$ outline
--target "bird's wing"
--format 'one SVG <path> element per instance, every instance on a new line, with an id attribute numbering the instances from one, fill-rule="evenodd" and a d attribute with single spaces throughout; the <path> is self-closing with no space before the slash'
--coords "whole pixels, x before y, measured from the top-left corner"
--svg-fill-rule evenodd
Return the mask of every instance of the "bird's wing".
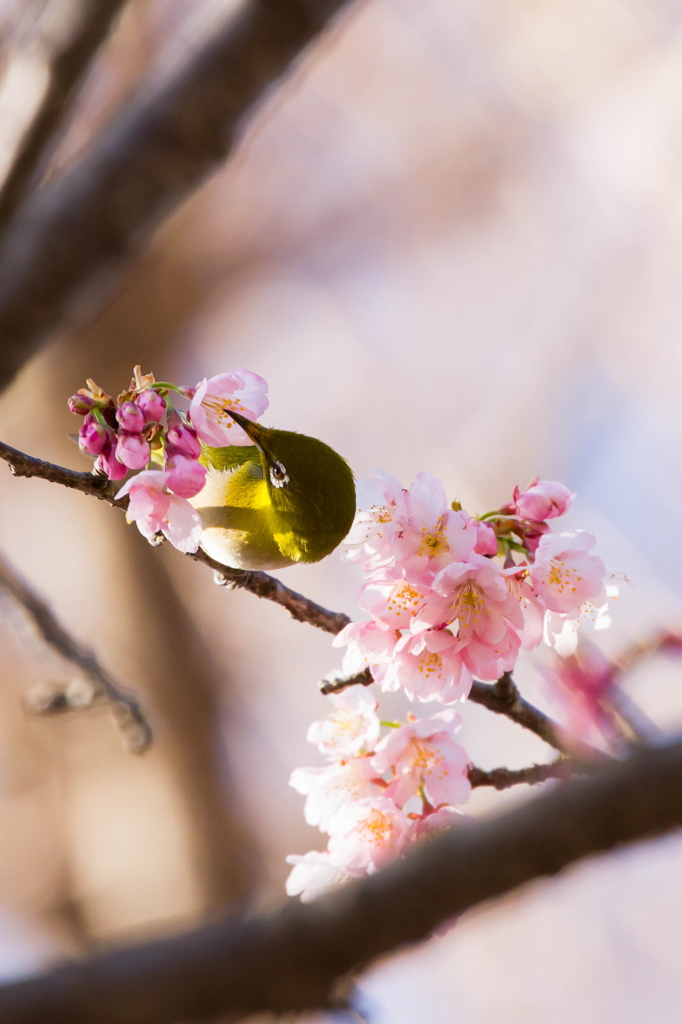
<path id="1" fill-rule="evenodd" d="M 219 448 L 210 447 L 202 444 L 202 452 L 199 460 L 203 465 L 220 470 L 236 469 L 248 462 L 260 463 L 260 454 L 256 446 L 239 446 L 235 445 Z"/>

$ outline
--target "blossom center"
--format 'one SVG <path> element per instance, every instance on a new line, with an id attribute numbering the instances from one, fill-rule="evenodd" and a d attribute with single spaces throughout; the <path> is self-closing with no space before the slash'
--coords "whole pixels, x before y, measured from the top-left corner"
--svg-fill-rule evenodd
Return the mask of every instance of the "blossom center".
<path id="1" fill-rule="evenodd" d="M 582 576 L 577 575 L 578 571 L 576 568 L 566 566 L 565 561 L 558 559 L 551 559 L 549 568 L 546 579 L 547 584 L 555 588 L 560 593 L 570 589 L 573 593 L 577 588 L 573 584 L 582 580 Z"/>
<path id="2" fill-rule="evenodd" d="M 449 552 L 449 546 L 442 521 L 441 519 L 433 532 L 428 532 L 426 527 L 421 528 L 423 534 L 417 554 L 420 556 L 425 556 L 432 558 Z"/>
<path id="3" fill-rule="evenodd" d="M 206 395 L 201 404 L 220 424 L 220 425 L 229 429 L 235 425 L 235 421 L 231 417 L 227 411 L 228 408 L 238 412 L 243 412 L 244 407 L 240 399 L 232 397 L 221 397 L 213 395 Z"/>
<path id="4" fill-rule="evenodd" d="M 372 845 L 378 845 L 386 841 L 391 837 L 393 829 L 392 823 L 387 815 L 380 811 L 376 810 L 372 810 L 370 814 L 360 825 L 358 831 L 362 837 Z"/>

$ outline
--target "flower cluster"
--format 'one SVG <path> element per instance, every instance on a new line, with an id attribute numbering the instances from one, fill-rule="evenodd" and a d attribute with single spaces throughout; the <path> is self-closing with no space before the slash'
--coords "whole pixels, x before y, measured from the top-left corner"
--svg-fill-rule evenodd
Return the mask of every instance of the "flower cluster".
<path id="1" fill-rule="evenodd" d="M 79 432 L 79 446 L 86 454 L 96 457 L 95 470 L 114 481 L 122 480 L 131 471 L 139 471 L 122 485 L 117 497 L 129 496 L 128 521 L 136 521 L 141 533 L 151 541 L 161 532 L 180 551 L 191 552 L 197 551 L 201 530 L 200 517 L 188 501 L 202 491 L 207 473 L 199 461 L 202 443 L 216 447 L 253 444 L 245 432 L 230 416 L 228 410 L 233 410 L 255 421 L 268 407 L 267 383 L 254 372 L 240 369 L 205 379 L 194 388 L 156 381 L 152 374 L 143 374 L 137 366 L 130 387 L 114 400 L 92 381 L 69 400 L 70 411 L 85 418 Z M 189 408 L 185 413 L 175 407 L 174 397 L 190 400 Z"/>
<path id="2" fill-rule="evenodd" d="M 549 521 L 566 514 L 575 498 L 563 484 L 535 480 L 521 493 L 517 487 L 512 502 L 479 517 L 472 517 L 456 502 L 449 506 L 442 483 L 427 473 L 418 474 L 408 491 L 390 475 L 377 471 L 375 480 L 360 482 L 360 510 L 347 540 L 350 561 L 362 561 L 366 576 L 358 596 L 358 605 L 371 619 L 349 624 L 334 642 L 346 648 L 343 671 L 351 675 L 369 666 L 374 680 L 385 690 L 403 689 L 411 700 L 451 703 L 468 695 L 474 675 L 492 681 L 513 668 L 521 649 L 533 649 L 544 635 L 553 643 L 575 631 L 575 623 L 586 618 L 598 619 L 606 609 L 605 570 L 601 559 L 590 553 L 596 539 L 584 531 L 553 533 Z"/>
<path id="3" fill-rule="evenodd" d="M 289 784 L 306 797 L 305 820 L 329 835 L 328 849 L 286 858 L 293 867 L 287 882 L 287 893 L 309 901 L 326 889 L 349 878 L 372 873 L 396 859 L 411 843 L 468 819 L 456 808 L 467 801 L 471 788 L 468 777 L 469 759 L 465 750 L 452 739 L 462 720 L 451 708 L 429 719 L 417 720 L 410 714 L 408 724 L 380 723 L 376 715 L 377 702 L 363 686 L 355 686 L 330 698 L 335 708 L 326 718 L 311 725 L 307 738 L 328 758 L 327 766 L 295 769 Z M 380 739 L 380 725 L 388 726 L 389 732 Z"/>

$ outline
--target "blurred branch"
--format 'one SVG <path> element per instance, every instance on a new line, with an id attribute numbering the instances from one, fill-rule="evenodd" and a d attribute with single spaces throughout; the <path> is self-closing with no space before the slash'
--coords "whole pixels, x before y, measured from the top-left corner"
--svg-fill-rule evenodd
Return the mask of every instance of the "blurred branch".
<path id="1" fill-rule="evenodd" d="M 444 834 L 411 850 L 404 858 L 372 876 L 351 883 L 309 904 L 290 903 L 276 916 L 242 922 L 226 919 L 185 935 L 108 952 L 47 974 L 0 987 L 0 1017 L 5 1024 L 171 1024 L 180 1020 L 202 1021 L 226 1013 L 245 1015 L 263 1011 L 286 1012 L 343 1005 L 349 974 L 366 968 L 375 958 L 428 937 L 439 923 L 535 879 L 553 875 L 581 858 L 662 833 L 682 823 L 682 741 L 667 746 L 641 751 L 623 763 L 614 763 L 588 780 L 573 780 L 510 812 Z"/>
<path id="2" fill-rule="evenodd" d="M 27 613 L 43 640 L 67 660 L 76 666 L 94 686 L 89 702 L 81 687 L 70 698 L 69 690 L 52 692 L 47 699 L 31 702 L 31 710 L 46 713 L 54 713 L 71 709 L 81 709 L 90 705 L 99 698 L 105 698 L 109 703 L 112 716 L 121 730 L 126 748 L 134 753 L 143 753 L 149 746 L 152 739 L 152 731 L 137 700 L 113 681 L 100 664 L 93 652 L 84 647 L 68 633 L 47 604 L 16 572 L 0 554 L 0 587 L 10 595 Z"/>
<path id="3" fill-rule="evenodd" d="M 15 215 L 0 251 L 0 388 L 5 387 L 42 341 L 74 307 L 78 298 L 93 301 L 92 291 L 108 293 L 122 261 L 139 251 L 155 227 L 215 170 L 242 136 L 244 115 L 339 10 L 343 0 L 245 0 L 234 15 L 190 57 L 187 64 L 129 104 L 123 104 L 75 167 L 30 195 Z"/>
<path id="4" fill-rule="evenodd" d="M 257 596 L 280 604 L 298 621 L 305 622 L 335 635 L 350 621 L 348 616 L 328 610 L 289 588 L 278 580 L 263 572 L 235 569 L 225 566 L 211 558 L 204 551 L 200 550 L 188 556 L 213 569 L 217 583 L 233 588 L 244 589 Z M 125 509 L 129 503 L 127 497 L 119 501 L 116 497 L 116 489 L 105 477 L 90 473 L 77 472 L 34 458 L 0 442 L 0 457 L 8 463 L 14 476 L 37 477 L 72 488 L 100 499 L 117 508 Z"/>
<path id="5" fill-rule="evenodd" d="M 82 0 L 79 21 L 66 45 L 54 58 L 46 91 L 39 109 L 20 144 L 9 173 L 0 192 L 0 231 L 4 230 L 20 202 L 44 169 L 45 159 L 58 130 L 64 121 L 70 100 L 101 44 L 107 36 L 114 21 L 124 5 L 125 0 Z"/>
<path id="6" fill-rule="evenodd" d="M 521 784 L 534 785 L 544 782 L 550 779 L 561 779 L 565 780 L 577 774 L 585 774 L 586 770 L 583 764 L 564 758 L 560 758 L 552 762 L 537 764 L 521 769 L 513 770 L 501 767 L 487 771 L 474 766 L 469 769 L 469 780 L 473 788 L 484 787 L 492 787 L 499 791 Z"/>

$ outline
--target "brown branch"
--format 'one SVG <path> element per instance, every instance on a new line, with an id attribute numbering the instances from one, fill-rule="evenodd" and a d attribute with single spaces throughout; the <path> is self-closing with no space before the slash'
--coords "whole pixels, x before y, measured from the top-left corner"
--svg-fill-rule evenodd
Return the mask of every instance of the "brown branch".
<path id="1" fill-rule="evenodd" d="M 200 550 L 189 556 L 214 570 L 216 581 L 221 585 L 246 590 L 258 597 L 272 601 L 282 606 L 298 621 L 305 622 L 332 634 L 337 635 L 350 620 L 346 615 L 328 610 L 288 587 L 264 572 L 234 569 L 223 565 Z M 128 498 L 117 500 L 115 487 L 105 477 L 90 473 L 76 472 L 27 455 L 0 441 L 0 458 L 8 462 L 11 471 L 15 476 L 36 477 L 74 489 L 102 500 L 117 508 L 125 510 L 128 504 Z"/>
<path id="2" fill-rule="evenodd" d="M 360 685 L 367 686 L 371 685 L 374 681 L 369 668 L 367 668 L 362 671 L 346 677 L 341 676 L 322 680 L 320 684 L 320 693 L 324 696 L 341 692 L 347 688 L 354 685 Z"/>
<path id="3" fill-rule="evenodd" d="M 4 388 L 49 332 L 74 310 L 78 300 L 85 299 L 92 310 L 93 290 L 108 293 L 123 261 L 139 251 L 157 225 L 214 171 L 242 136 L 245 115 L 274 81 L 278 79 L 342 6 L 342 0 L 245 0 L 236 13 L 191 57 L 186 65 L 146 91 L 141 90 L 137 101 L 122 105 L 76 166 L 32 194 L 18 210 L 0 251 L 0 388 Z"/>
<path id="4" fill-rule="evenodd" d="M 172 1024 L 180 1020 L 204 1021 L 225 1013 L 293 1012 L 338 1005 L 349 974 L 365 968 L 378 957 L 428 937 L 439 923 L 538 878 L 553 875 L 582 858 L 662 833 L 682 824 L 682 741 L 667 746 L 641 751 L 624 763 L 614 763 L 588 780 L 572 780 L 517 809 L 464 828 L 456 828 L 414 849 L 402 860 L 375 875 L 350 884 L 308 905 L 291 902 L 276 916 L 241 922 L 222 920 L 189 934 L 108 952 L 45 974 L 0 987 L 0 1019 L 6 1024 Z"/>
<path id="5" fill-rule="evenodd" d="M 21 142 L 11 168 L 0 193 L 0 231 L 4 229 L 21 201 L 45 168 L 46 156 L 64 119 L 70 100 L 92 60 L 124 4 L 126 0 L 83 0 L 78 24 L 65 46 L 54 56 L 47 88 L 39 109 Z"/>
<path id="6" fill-rule="evenodd" d="M 490 770 L 484 770 L 473 765 L 468 771 L 469 780 L 473 788 L 484 787 L 491 787 L 499 791 L 521 784 L 534 785 L 544 782 L 550 779 L 561 779 L 565 780 L 577 774 L 586 774 L 586 769 L 583 764 L 578 764 L 566 758 L 560 758 L 552 762 L 537 764 L 520 769 L 514 770 L 502 767 Z"/>
<path id="7" fill-rule="evenodd" d="M 32 701 L 32 709 L 44 713 L 54 713 L 76 708 L 81 709 L 90 705 L 99 699 L 107 699 L 113 717 L 122 732 L 126 748 L 135 753 L 143 753 L 153 740 L 151 728 L 136 698 L 118 685 L 102 667 L 94 653 L 82 645 L 68 633 L 47 604 L 18 574 L 0 554 L 0 585 L 26 612 L 43 640 L 77 668 L 94 685 L 89 698 L 82 688 L 53 691 L 45 699 L 41 698 Z"/>

